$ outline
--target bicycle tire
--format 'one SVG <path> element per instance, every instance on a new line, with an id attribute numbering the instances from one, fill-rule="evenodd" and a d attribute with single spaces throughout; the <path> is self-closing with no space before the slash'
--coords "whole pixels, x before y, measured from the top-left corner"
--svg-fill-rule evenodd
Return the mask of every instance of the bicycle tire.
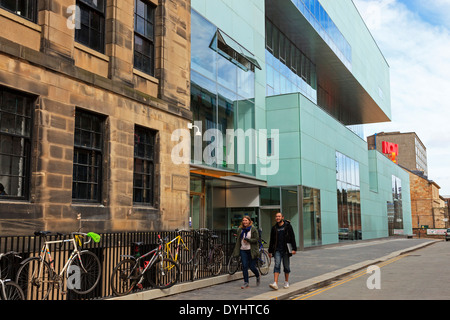
<path id="1" fill-rule="evenodd" d="M 180 260 L 180 264 L 189 265 L 193 264 L 195 256 L 194 239 L 192 235 L 186 234 L 181 237 L 183 241 L 181 244 L 180 257 L 179 262 Z"/>
<path id="2" fill-rule="evenodd" d="M 6 296 L 2 298 L 5 300 L 10 300 L 14 301 L 25 300 L 24 292 L 23 291 L 20 287 L 19 285 L 14 282 L 10 281 L 4 283 L 4 288 Z M 0 294 L 3 295 L 3 292 Z"/>
<path id="3" fill-rule="evenodd" d="M 240 262 L 240 258 L 238 257 L 230 257 L 227 267 L 227 270 L 230 275 L 232 275 L 236 273 L 239 268 Z"/>
<path id="4" fill-rule="evenodd" d="M 118 296 L 123 296 L 129 294 L 133 289 L 138 281 L 139 268 L 136 268 L 136 260 L 130 259 L 124 259 L 117 264 L 112 273 L 110 282 L 111 288 L 114 294 Z"/>
<path id="5" fill-rule="evenodd" d="M 260 255 L 258 258 L 257 265 L 258 269 L 262 276 L 263 275 L 267 275 L 269 272 L 271 259 L 269 258 L 268 253 L 264 250 L 262 251 L 260 251 Z"/>
<path id="6" fill-rule="evenodd" d="M 29 258 L 23 262 L 17 273 L 16 282 L 22 290 L 26 299 L 29 300 L 37 300 L 41 299 L 43 300 L 47 299 L 50 292 L 54 285 L 50 282 L 53 280 L 53 271 L 50 267 L 47 261 L 43 261 L 38 256 L 33 258 Z M 42 277 L 40 280 L 38 276 L 39 272 L 39 269 L 41 262 L 43 267 Z"/>
<path id="7" fill-rule="evenodd" d="M 101 264 L 99 258 L 93 253 L 86 250 L 81 252 L 73 258 L 68 267 L 66 275 L 68 280 L 67 283 L 69 287 L 69 281 L 72 276 L 68 273 L 73 270 L 73 266 L 76 266 L 80 273 L 79 275 L 80 279 L 75 279 L 75 284 L 71 283 L 73 287 L 69 289 L 78 294 L 86 294 L 92 291 L 97 285 L 100 279 L 101 273 Z"/>
<path id="8" fill-rule="evenodd" d="M 201 261 L 201 250 L 199 247 L 195 252 L 193 262 L 193 269 L 192 280 L 194 280 L 198 278 L 198 272 L 200 267 Z"/>
<path id="9" fill-rule="evenodd" d="M 212 275 L 215 276 L 219 275 L 222 269 L 223 262 L 224 258 L 224 253 L 222 249 L 223 248 L 217 247 L 212 250 L 212 251 L 210 255 L 209 264 L 208 266 L 210 270 Z"/>
<path id="10" fill-rule="evenodd" d="M 150 268 L 146 271 L 146 275 L 148 280 L 153 288 L 162 289 L 167 289 L 171 287 L 176 284 L 179 280 L 180 276 L 180 271 L 179 266 L 174 260 L 163 257 L 164 258 L 158 258 Z"/>

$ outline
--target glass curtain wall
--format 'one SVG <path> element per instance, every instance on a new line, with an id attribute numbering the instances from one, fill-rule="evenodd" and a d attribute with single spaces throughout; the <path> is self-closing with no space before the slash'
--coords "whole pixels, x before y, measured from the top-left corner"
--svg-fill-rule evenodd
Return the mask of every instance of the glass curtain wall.
<path id="1" fill-rule="evenodd" d="M 343 154 L 336 152 L 337 191 L 339 239 L 340 241 L 351 240 L 362 240 L 361 215 L 360 186 L 359 163 Z"/>
<path id="2" fill-rule="evenodd" d="M 402 192 L 401 179 L 393 175 L 392 178 L 392 193 L 393 201 L 388 203 L 388 222 L 389 234 L 390 236 L 403 233 L 403 219 L 402 196 Z"/>
<path id="3" fill-rule="evenodd" d="M 310 99 L 317 104 L 317 86 L 316 67 L 312 62 L 294 43 L 290 41 L 288 37 L 281 32 L 279 28 L 266 18 L 266 76 L 267 80 L 266 89 L 266 95 L 270 96 L 298 92 L 300 92 Z"/>
<path id="4" fill-rule="evenodd" d="M 260 188 L 260 208 L 263 234 L 263 238 L 268 241 L 270 234 L 270 229 L 275 223 L 274 217 L 277 212 L 282 212 L 286 220 L 289 220 L 295 232 L 297 243 L 304 247 L 322 245 L 321 213 L 320 196 L 320 190 L 302 186 L 287 186 L 281 187 Z"/>
<path id="5" fill-rule="evenodd" d="M 303 187 L 303 214 L 304 246 L 308 247 L 320 245 L 322 244 L 322 236 L 321 223 L 320 190 L 307 187 Z"/>
<path id="6" fill-rule="evenodd" d="M 192 9 L 191 24 L 192 31 L 191 46 L 191 109 L 193 113 L 194 124 L 198 127 L 203 136 L 196 136 L 196 127 L 191 132 L 193 142 L 192 146 L 191 159 L 194 163 L 208 165 L 212 167 L 239 172 L 255 176 L 255 161 L 246 157 L 245 161 L 237 161 L 237 142 L 235 137 L 227 138 L 227 130 L 234 130 L 241 129 L 245 132 L 255 128 L 255 75 L 254 71 L 255 65 L 250 53 L 195 11 Z M 211 158 L 208 162 L 203 155 L 203 151 L 214 142 L 223 147 L 223 159 L 218 158 L 216 153 L 217 149 L 211 148 Z M 219 134 L 206 141 L 202 138 L 208 129 L 217 129 Z M 255 145 L 250 139 L 246 139 L 245 145 L 241 149 L 250 154 L 249 150 L 253 150 Z M 227 155 L 231 155 L 234 160 L 227 162 Z M 201 148 L 195 149 L 195 145 L 201 146 Z"/>

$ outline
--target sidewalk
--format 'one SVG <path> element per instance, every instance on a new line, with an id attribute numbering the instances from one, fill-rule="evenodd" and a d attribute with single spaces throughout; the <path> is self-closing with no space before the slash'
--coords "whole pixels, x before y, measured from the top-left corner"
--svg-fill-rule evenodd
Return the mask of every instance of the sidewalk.
<path id="1" fill-rule="evenodd" d="M 268 287 L 273 281 L 273 258 L 269 274 L 261 278 L 261 285 L 257 288 L 255 277 L 250 278 L 250 288 L 244 290 L 240 288 L 242 282 L 242 273 L 238 273 L 233 276 L 226 275 L 177 285 L 167 290 L 153 290 L 145 291 L 119 298 L 130 300 L 150 300 L 154 299 L 169 300 L 272 300 L 276 299 L 280 300 L 305 291 L 325 285 L 334 280 L 361 269 L 397 256 L 435 243 L 435 240 L 423 239 L 387 238 L 381 239 L 340 244 L 311 249 L 297 253 L 291 260 L 290 289 L 283 289 L 284 274 L 280 274 L 279 290 L 275 291 Z"/>

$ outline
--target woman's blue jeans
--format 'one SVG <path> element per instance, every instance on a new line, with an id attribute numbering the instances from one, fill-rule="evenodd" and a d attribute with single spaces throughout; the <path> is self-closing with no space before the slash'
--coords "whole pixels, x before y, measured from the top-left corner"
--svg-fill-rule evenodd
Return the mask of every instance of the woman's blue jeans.
<path id="1" fill-rule="evenodd" d="M 248 270 L 250 267 L 250 270 L 254 273 L 257 278 L 260 276 L 257 268 L 256 267 L 256 259 L 252 259 L 250 250 L 240 250 L 240 254 L 242 263 L 243 275 L 244 279 L 244 283 L 248 283 L 249 281 L 249 275 Z"/>

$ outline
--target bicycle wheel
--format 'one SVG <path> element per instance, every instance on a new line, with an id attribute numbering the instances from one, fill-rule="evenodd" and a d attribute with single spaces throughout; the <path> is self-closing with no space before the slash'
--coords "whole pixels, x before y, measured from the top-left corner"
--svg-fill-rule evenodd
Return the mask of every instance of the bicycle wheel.
<path id="1" fill-rule="evenodd" d="M 150 268 L 150 270 L 147 270 L 146 273 L 147 278 L 153 288 L 166 289 L 171 287 L 179 281 L 180 273 L 179 265 L 175 261 L 171 259 L 165 258 L 159 258 Z"/>
<path id="2" fill-rule="evenodd" d="M 20 287 L 19 285 L 14 282 L 10 281 L 4 283 L 5 296 L 5 300 L 25 300 L 24 292 L 23 291 Z"/>
<path id="3" fill-rule="evenodd" d="M 17 273 L 16 282 L 22 290 L 24 294 L 26 300 L 45 300 L 48 296 L 52 287 L 53 272 L 48 263 L 36 257 L 37 258 L 30 258 L 24 261 Z"/>
<path id="4" fill-rule="evenodd" d="M 136 260 L 130 259 L 125 259 L 120 261 L 114 269 L 111 276 L 111 287 L 114 294 L 118 296 L 122 296 L 130 293 L 138 281 L 139 277 L 139 269 L 136 265 Z"/>
<path id="5" fill-rule="evenodd" d="M 238 257 L 230 257 L 227 267 L 227 270 L 230 275 L 232 275 L 237 272 L 238 269 L 240 264 L 240 258 Z"/>
<path id="6" fill-rule="evenodd" d="M 201 259 L 201 250 L 199 247 L 195 252 L 193 260 L 193 269 L 192 280 L 194 280 L 198 278 L 198 272 L 200 267 Z"/>
<path id="7" fill-rule="evenodd" d="M 270 267 L 270 263 L 271 261 L 269 257 L 267 252 L 264 250 L 262 251 L 260 251 L 260 256 L 258 257 L 257 266 L 259 270 L 262 275 L 267 275 L 269 271 Z"/>
<path id="8" fill-rule="evenodd" d="M 223 248 L 217 247 L 212 250 L 212 251 L 210 255 L 209 264 L 209 268 L 213 276 L 219 275 L 222 269 L 222 268 L 224 257 L 224 253 L 222 249 Z"/>
<path id="9" fill-rule="evenodd" d="M 100 279 L 101 271 L 101 266 L 100 262 L 98 258 L 95 254 L 91 252 L 86 250 L 81 252 L 76 256 L 71 261 L 67 270 L 67 287 L 76 293 L 81 294 L 86 294 L 90 292 L 95 288 L 98 283 Z"/>
<path id="10" fill-rule="evenodd" d="M 182 236 L 183 243 L 182 241 L 181 246 L 180 254 L 179 261 L 181 264 L 189 264 L 187 265 L 193 264 L 195 256 L 194 240 L 193 236 L 189 234 L 186 234 Z"/>

